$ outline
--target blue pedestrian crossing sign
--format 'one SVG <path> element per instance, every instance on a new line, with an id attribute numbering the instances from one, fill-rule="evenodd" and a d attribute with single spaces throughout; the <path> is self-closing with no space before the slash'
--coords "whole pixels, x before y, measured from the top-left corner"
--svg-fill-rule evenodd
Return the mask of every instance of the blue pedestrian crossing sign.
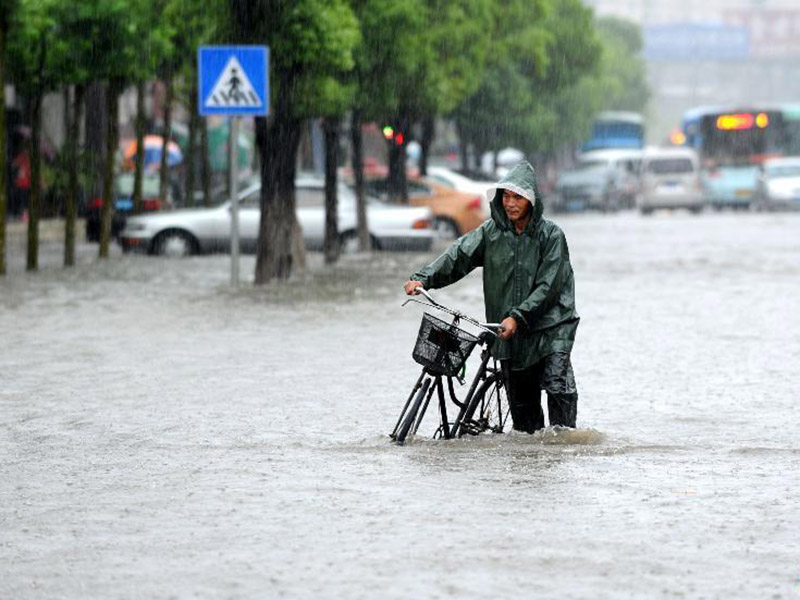
<path id="1" fill-rule="evenodd" d="M 268 72 L 269 50 L 266 46 L 206 46 L 198 48 L 198 100 L 199 114 L 203 116 L 214 115 L 239 116 L 266 116 L 269 111 L 269 97 Z"/>

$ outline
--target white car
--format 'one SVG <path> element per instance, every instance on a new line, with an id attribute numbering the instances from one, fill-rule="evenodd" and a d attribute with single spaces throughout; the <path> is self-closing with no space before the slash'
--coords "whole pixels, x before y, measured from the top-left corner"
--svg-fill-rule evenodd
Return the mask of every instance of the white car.
<path id="1" fill-rule="evenodd" d="M 758 180 L 758 188 L 754 201 L 754 209 L 759 210 L 800 209 L 800 156 L 767 159 L 763 163 L 761 173 Z"/>
<path id="2" fill-rule="evenodd" d="M 216 207 L 178 210 L 137 216 L 128 219 L 119 239 L 124 251 L 134 250 L 148 253 L 174 256 L 229 251 L 231 222 L 229 200 Z M 435 238 L 432 213 L 428 207 L 394 206 L 370 199 L 367 206 L 367 220 L 372 244 L 375 249 L 424 251 L 430 249 Z M 325 221 L 324 194 L 324 182 L 316 177 L 300 177 L 296 182 L 297 217 L 302 229 L 306 246 L 313 250 L 322 249 Z M 261 215 L 260 206 L 260 183 L 256 183 L 239 193 L 239 225 L 241 248 L 243 252 L 252 252 L 256 249 Z M 345 185 L 338 186 L 338 226 L 340 239 L 344 251 L 355 249 L 357 232 L 356 197 Z"/>
<path id="3" fill-rule="evenodd" d="M 486 218 L 491 215 L 489 201 L 486 197 L 487 190 L 496 186 L 496 182 L 488 181 L 476 181 L 468 178 L 446 167 L 432 166 L 427 167 L 427 174 L 426 178 L 431 181 L 450 188 L 460 192 L 474 194 L 480 197 L 482 202 L 482 210 Z"/>
<path id="4" fill-rule="evenodd" d="M 648 214 L 657 209 L 670 209 L 685 208 L 696 214 L 702 210 L 704 201 L 700 179 L 699 161 L 696 153 L 692 149 L 679 147 L 673 148 L 647 149 L 642 160 L 641 175 L 641 193 L 638 199 L 639 210 L 643 214 Z"/>

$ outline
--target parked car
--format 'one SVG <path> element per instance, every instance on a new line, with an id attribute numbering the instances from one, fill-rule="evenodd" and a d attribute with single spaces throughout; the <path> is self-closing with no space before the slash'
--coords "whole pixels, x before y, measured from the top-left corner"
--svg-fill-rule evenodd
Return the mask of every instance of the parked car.
<path id="1" fill-rule="evenodd" d="M 454 239 L 478 227 L 489 216 L 484 211 L 483 195 L 478 195 L 463 193 L 423 179 L 408 178 L 409 206 L 428 206 L 434 214 L 434 227 L 439 238 L 447 240 Z M 369 196 L 385 201 L 388 197 L 388 181 L 384 179 L 376 179 L 365 182 L 366 191 Z"/>
<path id="2" fill-rule="evenodd" d="M 427 180 L 457 191 L 480 196 L 482 200 L 482 209 L 487 218 L 490 214 L 489 200 L 486 196 L 486 191 L 496 185 L 496 182 L 485 180 L 473 180 L 447 167 L 429 166 L 427 169 Z"/>
<path id="3" fill-rule="evenodd" d="M 800 209 L 800 155 L 791 157 L 773 158 L 764 161 L 758 180 L 758 186 L 756 196 L 754 200 L 754 209 L 762 210 Z"/>
<path id="4" fill-rule="evenodd" d="M 111 233 L 113 238 L 117 237 L 124 228 L 126 219 L 133 209 L 133 199 L 134 177 L 133 173 L 120 173 L 115 176 L 113 188 L 114 208 L 112 212 L 112 224 Z M 160 179 L 158 173 L 144 173 L 142 179 L 142 186 L 143 208 L 144 212 L 152 212 L 171 207 L 173 203 L 173 192 L 168 188 L 166 206 L 163 206 L 159 199 Z M 102 209 L 104 202 L 103 198 L 95 198 L 88 203 L 86 213 L 86 240 L 92 242 L 97 242 L 100 238 L 100 228 Z"/>
<path id="5" fill-rule="evenodd" d="M 653 210 L 667 208 L 671 209 L 684 208 L 696 213 L 702 210 L 704 203 L 699 171 L 699 160 L 694 150 L 687 148 L 646 149 L 642 163 L 641 192 L 638 201 L 638 208 L 642 214 L 650 214 Z"/>
<path id="6" fill-rule="evenodd" d="M 575 168 L 559 173 L 555 188 L 555 198 L 551 207 L 557 211 L 578 211 L 592 209 L 606 212 L 633 207 L 639 190 L 639 174 L 642 155 L 642 150 L 598 150 L 582 154 Z"/>
<path id="7" fill-rule="evenodd" d="M 230 251 L 230 202 L 226 201 L 213 208 L 186 209 L 130 218 L 119 238 L 123 249 L 173 256 Z M 401 250 L 429 250 L 435 237 L 432 227 L 433 217 L 431 211 L 423 207 L 390 206 L 372 199 L 367 206 L 368 227 L 374 249 Z M 325 217 L 324 200 L 324 183 L 319 177 L 301 176 L 296 183 L 297 216 L 302 229 L 306 246 L 312 250 L 322 249 Z M 242 252 L 255 252 L 260 222 L 260 183 L 256 183 L 239 193 L 239 225 Z M 352 192 L 341 183 L 338 189 L 338 223 L 340 240 L 345 251 L 354 247 L 356 236 L 356 199 Z"/>
<path id="8" fill-rule="evenodd" d="M 488 173 L 493 173 L 495 177 L 499 178 L 504 176 L 518 163 L 526 158 L 525 153 L 517 148 L 507 147 L 496 152 L 486 152 L 481 157 L 481 170 Z"/>

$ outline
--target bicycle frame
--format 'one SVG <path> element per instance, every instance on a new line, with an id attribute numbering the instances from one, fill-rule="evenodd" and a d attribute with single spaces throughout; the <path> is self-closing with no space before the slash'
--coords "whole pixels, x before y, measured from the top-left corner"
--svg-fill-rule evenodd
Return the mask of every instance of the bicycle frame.
<path id="1" fill-rule="evenodd" d="M 409 302 L 415 302 L 432 307 L 454 316 L 454 326 L 462 319 L 483 330 L 478 338 L 482 349 L 480 366 L 470 384 L 466 397 L 461 401 L 457 398 L 453 383 L 454 377 L 433 372 L 428 367 L 424 367 L 405 403 L 400 415 L 390 436 L 400 444 L 404 443 L 406 436 L 416 433 L 435 393 L 437 394 L 441 422 L 434 435 L 440 434 L 446 439 L 461 437 L 465 433 L 476 433 L 487 428 L 484 424 L 473 422 L 472 418 L 478 406 L 476 393 L 482 393 L 481 402 L 481 412 L 490 379 L 496 386 L 504 385 L 504 374 L 496 362 L 491 368 L 488 363 L 491 359 L 489 345 L 496 333 L 495 329 L 501 329 L 500 324 L 481 322 L 435 301 L 425 289 L 417 288 L 429 302 L 423 302 L 413 299 L 405 300 L 403 307 Z M 449 398 L 459 409 L 458 414 L 451 425 L 448 418 L 443 379 L 447 379 Z M 504 418 L 501 411 L 498 417 L 501 432 L 509 415 Z"/>

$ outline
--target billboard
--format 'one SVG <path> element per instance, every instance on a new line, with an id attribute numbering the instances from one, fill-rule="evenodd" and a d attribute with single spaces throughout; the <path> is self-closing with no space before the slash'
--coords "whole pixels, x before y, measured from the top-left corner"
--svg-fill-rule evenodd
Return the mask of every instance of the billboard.
<path id="1" fill-rule="evenodd" d="M 726 25 L 736 27 L 745 27 L 749 30 L 751 43 L 751 56 L 761 58 L 800 58 L 800 10 L 772 9 L 742 9 L 732 8 L 725 11 L 724 21 Z"/>
<path id="2" fill-rule="evenodd" d="M 746 60 L 750 55 L 750 33 L 747 28 L 741 25 L 677 24 L 647 26 L 643 28 L 644 48 L 643 53 L 645 58 L 650 61 L 694 61 L 698 60 L 729 61 Z"/>

